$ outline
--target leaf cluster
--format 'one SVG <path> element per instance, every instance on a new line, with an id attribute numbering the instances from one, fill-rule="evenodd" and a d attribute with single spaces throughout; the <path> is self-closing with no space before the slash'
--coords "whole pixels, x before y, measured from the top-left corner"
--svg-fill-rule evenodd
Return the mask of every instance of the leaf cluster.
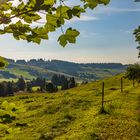
<path id="1" fill-rule="evenodd" d="M 9 33 L 13 34 L 14 38 L 18 40 L 22 39 L 23 40 L 27 40 L 27 42 L 32 42 L 40 44 L 41 40 L 45 40 L 49 39 L 49 33 L 51 32 L 55 32 L 57 28 L 61 28 L 63 31 L 62 26 L 66 24 L 66 20 L 70 20 L 75 17 L 76 17 L 80 18 L 81 14 L 86 12 L 86 8 L 93 9 L 99 4 L 104 4 L 104 5 L 108 4 L 110 0 L 79 0 L 80 5 L 69 6 L 65 4 L 65 0 L 29 0 L 25 2 L 24 0 L 19 0 L 17 5 L 13 5 L 13 0 L 8 1 L 10 0 L 5 1 L 1 0 L 0 3 L 0 25 L 3 23 L 4 27 L 0 29 L 0 34 L 4 34 Z M 75 43 L 76 39 L 76 38 L 79 34 L 78 30 L 73 29 L 69 28 L 65 30 L 66 34 L 60 35 L 60 36 L 58 40 L 60 44 L 60 45 L 64 46 L 68 43 Z M 39 23 L 38 25 L 35 23 Z"/>
<path id="2" fill-rule="evenodd" d="M 9 63 L 5 60 L 3 60 L 5 59 L 0 56 L 0 68 L 5 68 L 5 66 Z"/>
<path id="3" fill-rule="evenodd" d="M 140 26 L 136 29 L 135 29 L 134 33 L 136 40 L 137 43 L 138 41 L 138 47 L 137 48 L 139 51 L 138 59 L 139 57 L 140 59 Z"/>
<path id="4" fill-rule="evenodd" d="M 138 28 L 134 30 L 134 34 L 136 39 L 136 42 L 138 42 L 138 47 L 137 48 L 139 51 L 138 58 L 140 58 L 140 25 Z M 140 0 L 135 0 L 135 2 L 140 2 Z"/>

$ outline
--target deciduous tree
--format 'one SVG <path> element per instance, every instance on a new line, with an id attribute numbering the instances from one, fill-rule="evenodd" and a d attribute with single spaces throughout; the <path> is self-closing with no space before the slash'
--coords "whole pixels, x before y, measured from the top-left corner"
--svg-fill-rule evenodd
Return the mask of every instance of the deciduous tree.
<path id="1" fill-rule="evenodd" d="M 135 64 L 130 66 L 127 68 L 127 71 L 125 77 L 129 79 L 129 80 L 133 80 L 133 87 L 134 85 L 134 81 L 137 81 L 138 84 L 140 81 L 140 65 L 139 64 Z"/>
<path id="2" fill-rule="evenodd" d="M 138 58 L 140 58 L 140 26 L 136 29 L 135 29 L 134 33 L 136 40 L 137 43 L 138 41 L 138 47 L 137 48 L 139 51 Z M 135 0 L 135 2 L 140 2 L 140 0 Z"/>

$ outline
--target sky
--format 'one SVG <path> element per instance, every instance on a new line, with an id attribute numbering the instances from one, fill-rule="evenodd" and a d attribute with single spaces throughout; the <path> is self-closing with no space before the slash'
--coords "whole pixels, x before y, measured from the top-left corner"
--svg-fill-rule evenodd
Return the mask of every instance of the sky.
<path id="1" fill-rule="evenodd" d="M 126 64 L 133 63 L 139 61 L 138 56 L 138 51 L 136 48 L 138 44 L 135 41 L 133 33 L 134 29 L 140 25 L 140 3 L 135 3 L 134 0 L 111 0 L 109 5 L 105 6 L 101 5 L 97 7 L 92 11 L 88 9 L 87 13 L 82 15 L 80 19 L 73 19 L 72 21 L 68 21 L 64 26 L 64 30 L 68 27 L 76 28 L 80 31 L 80 35 L 77 40 L 76 44 L 69 44 L 64 48 L 59 45 L 57 41 L 58 36 L 62 33 L 60 29 L 56 32 L 49 34 L 50 36 L 49 41 L 44 41 L 39 45 L 32 43 L 28 43 L 25 41 L 20 40 L 20 41 L 15 40 L 11 35 L 0 35 L 0 56 L 17 60 L 18 59 L 23 59 L 28 60 L 33 58 L 36 59 L 42 58 L 47 60 L 50 59 L 54 59 L 63 60 L 81 63 L 107 63 L 111 62 L 122 63 Z M 78 1 L 70 0 L 66 3 L 71 5 L 78 4 Z"/>

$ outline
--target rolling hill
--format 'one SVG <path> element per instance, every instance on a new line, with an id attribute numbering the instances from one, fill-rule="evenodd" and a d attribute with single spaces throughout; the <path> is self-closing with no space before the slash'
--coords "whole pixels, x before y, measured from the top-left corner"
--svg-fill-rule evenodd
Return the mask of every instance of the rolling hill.
<path id="1" fill-rule="evenodd" d="M 0 103 L 6 100 L 9 102 L 15 103 L 19 108 L 23 108 L 25 111 L 18 112 L 15 120 L 8 124 L 1 124 L 0 131 L 0 139 L 21 140 L 85 140 L 106 140 L 104 139 L 113 140 L 140 140 L 140 134 L 139 132 L 140 128 L 139 122 L 140 108 L 140 86 L 133 87 L 132 82 L 127 80 L 128 79 L 123 79 L 123 83 L 124 91 L 122 94 L 120 91 L 120 79 L 122 75 L 112 77 L 108 78 L 77 87 L 69 90 L 63 91 L 53 94 L 42 93 L 38 94 L 29 94 L 17 95 L 12 97 L 0 98 Z M 101 103 L 101 87 L 103 80 L 105 83 L 105 113 L 100 113 Z"/>
<path id="2" fill-rule="evenodd" d="M 119 73 L 124 72 L 127 66 L 128 65 L 123 65 L 119 63 L 92 63 L 82 64 L 64 61 L 56 60 L 46 61 L 42 59 L 36 60 L 37 59 L 32 59 L 28 61 L 23 60 L 19 60 L 15 61 L 11 59 L 6 59 L 9 63 L 9 64 L 6 68 L 6 69 L 0 71 L 0 77 L 1 81 L 4 80 L 14 80 L 18 78 L 21 74 L 25 79 L 32 79 L 36 77 L 42 77 L 48 79 L 46 80 L 51 80 L 51 77 L 55 74 L 60 75 L 64 75 L 67 77 L 74 77 L 79 81 L 85 80 L 92 81 L 115 75 Z"/>

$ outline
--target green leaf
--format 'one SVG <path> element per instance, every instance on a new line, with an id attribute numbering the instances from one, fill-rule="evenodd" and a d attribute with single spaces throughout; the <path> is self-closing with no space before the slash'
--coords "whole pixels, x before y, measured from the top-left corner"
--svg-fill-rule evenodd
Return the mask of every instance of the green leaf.
<path id="1" fill-rule="evenodd" d="M 99 0 L 99 3 L 103 4 L 102 3 L 106 5 L 111 1 L 109 0 Z"/>
<path id="2" fill-rule="evenodd" d="M 57 20 L 61 17 L 57 17 L 56 15 L 47 14 L 46 16 L 47 24 L 53 25 L 53 26 L 57 27 Z"/>
<path id="3" fill-rule="evenodd" d="M 58 38 L 58 42 L 59 41 L 61 46 L 65 47 L 67 43 L 67 36 L 66 35 L 62 35 Z"/>
<path id="4" fill-rule="evenodd" d="M 12 3 L 8 2 L 10 3 L 5 2 L 7 3 L 0 4 L 0 10 L 7 11 L 11 9 Z"/>
<path id="5" fill-rule="evenodd" d="M 5 60 L 3 60 L 5 59 L 0 56 L 0 68 L 6 68 L 4 67 L 8 65 L 8 62 Z"/>
<path id="6" fill-rule="evenodd" d="M 35 7 L 37 1 L 35 0 L 31 0 L 28 2 L 28 6 L 31 7 Z"/>
<path id="7" fill-rule="evenodd" d="M 33 38 L 32 37 L 32 41 L 38 44 L 40 44 L 41 40 L 41 38 L 37 37 Z"/>
<path id="8" fill-rule="evenodd" d="M 66 33 L 60 36 L 58 39 L 59 44 L 63 46 L 64 48 L 66 46 L 68 42 L 71 43 L 75 43 L 76 41 L 76 37 L 80 34 L 79 31 L 75 30 L 77 29 L 68 28 L 66 31 Z"/>
<path id="9" fill-rule="evenodd" d="M 91 0 L 86 0 L 86 4 L 83 6 L 86 8 L 90 7 L 88 8 L 93 9 L 98 5 L 98 0 L 93 0 L 95 1 Z"/>
<path id="10" fill-rule="evenodd" d="M 72 17 L 69 16 L 69 12 L 73 13 L 71 12 L 73 11 L 69 8 L 71 7 L 65 6 L 59 6 L 56 10 L 56 14 L 59 18 L 70 19 Z"/>
<path id="11" fill-rule="evenodd" d="M 66 32 L 67 35 L 70 36 L 76 37 L 81 33 L 75 29 L 69 28 L 68 28 Z"/>
<path id="12" fill-rule="evenodd" d="M 79 6 L 74 6 L 72 10 L 72 14 L 75 16 L 80 17 L 81 13 L 84 13 L 86 11 L 84 9 Z"/>
<path id="13" fill-rule="evenodd" d="M 57 0 L 44 0 L 44 5 L 54 5 L 56 1 Z"/>

